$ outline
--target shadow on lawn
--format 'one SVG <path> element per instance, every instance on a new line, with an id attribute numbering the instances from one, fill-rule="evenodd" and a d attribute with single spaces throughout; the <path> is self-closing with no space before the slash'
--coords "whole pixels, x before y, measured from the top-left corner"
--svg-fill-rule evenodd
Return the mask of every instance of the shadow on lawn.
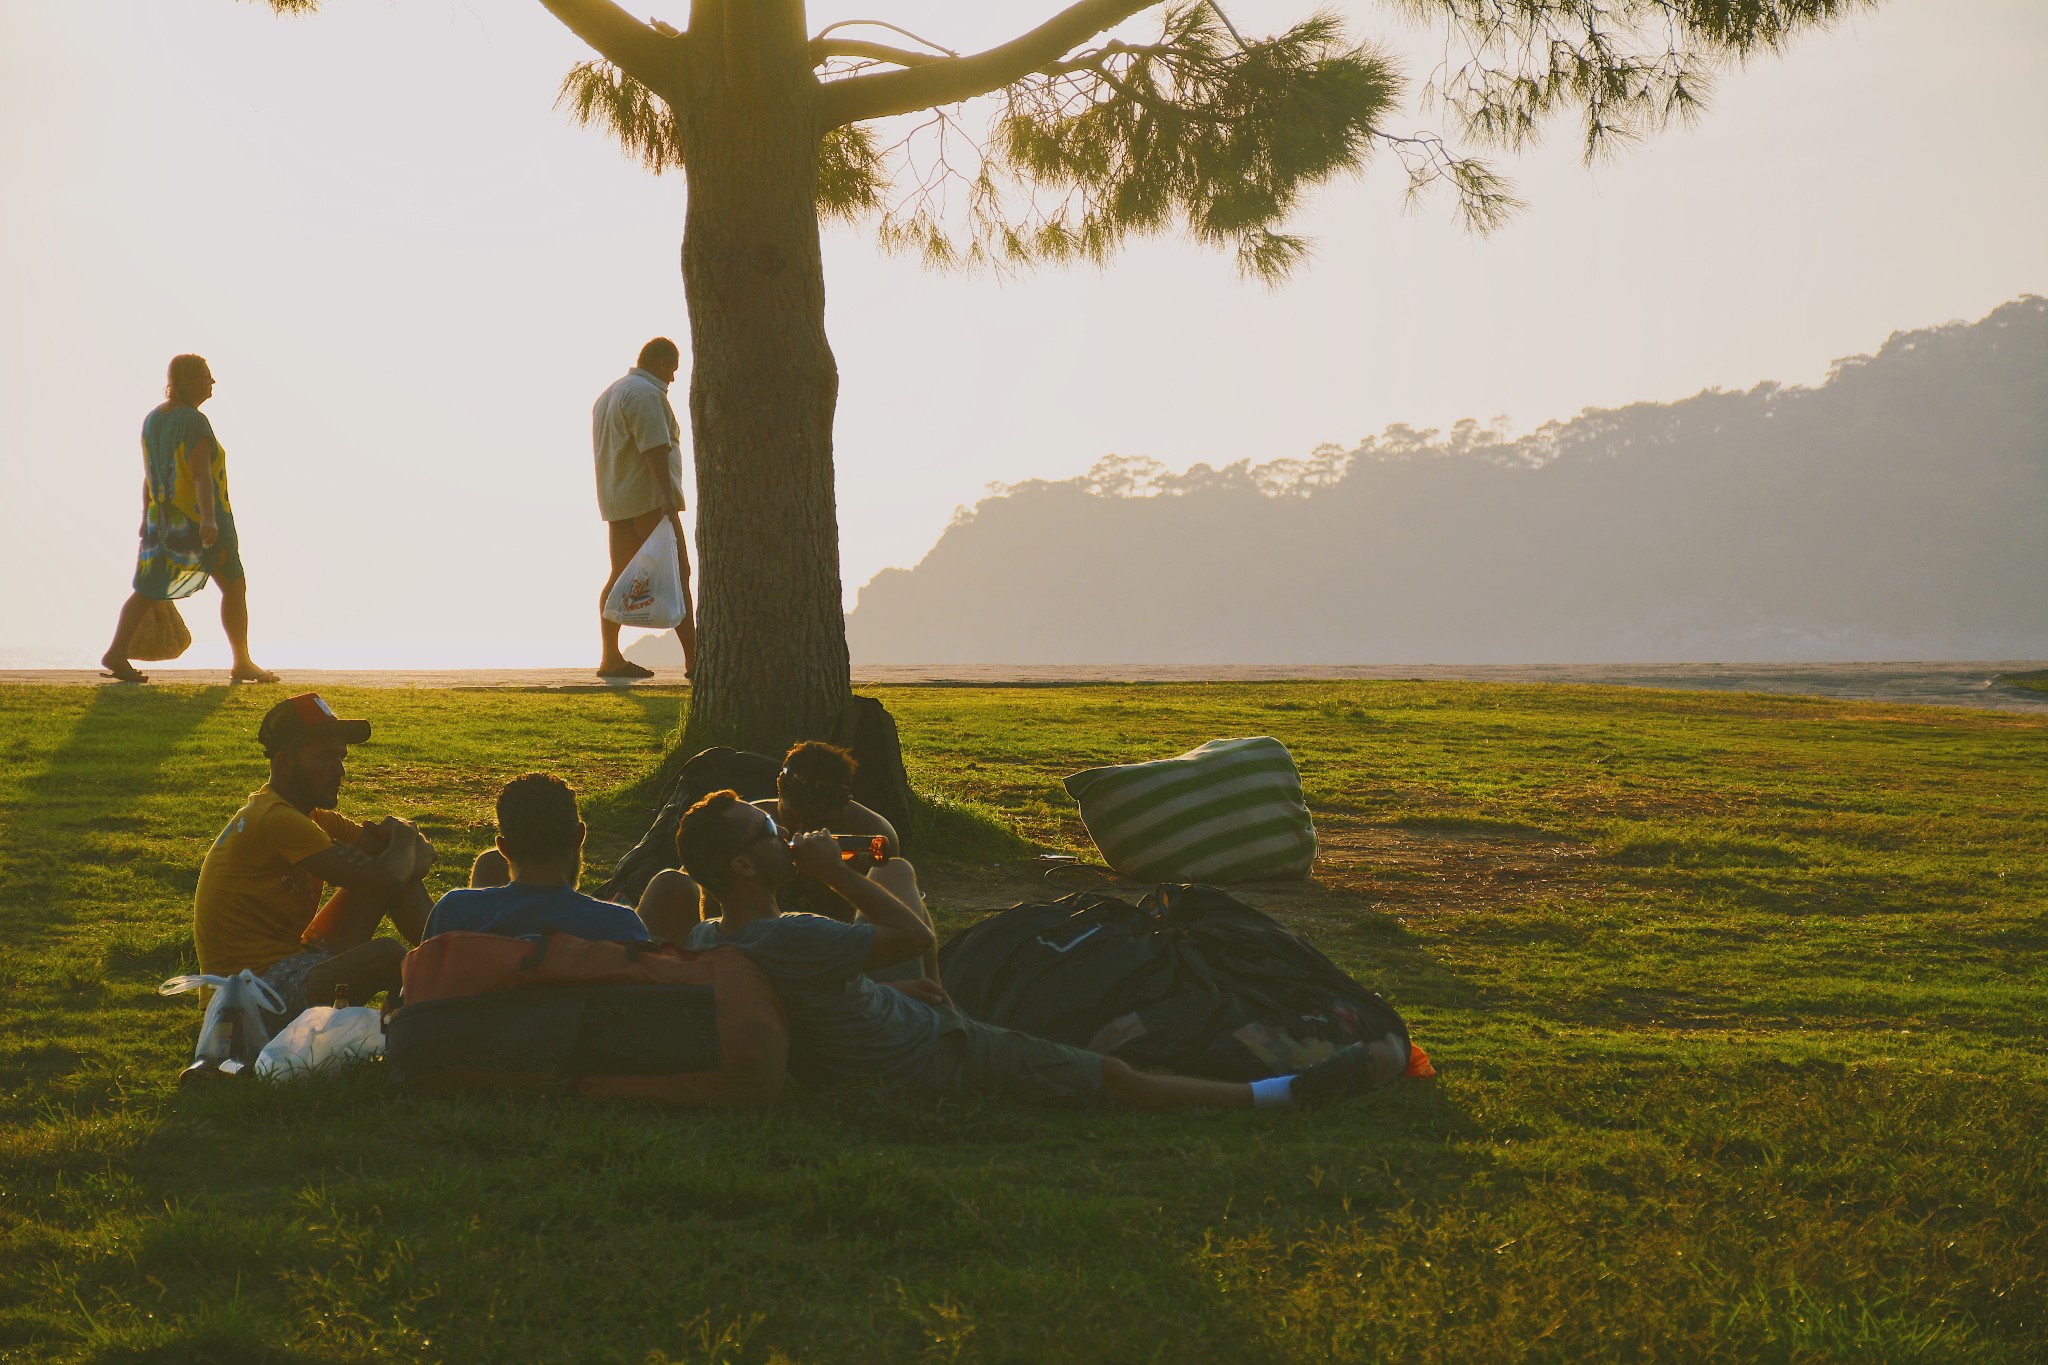
<path id="1" fill-rule="evenodd" d="M 0 924 L 13 947 L 33 949 L 70 927 L 80 910 L 80 883 L 115 869 L 124 881 L 166 872 L 156 861 L 117 846 L 119 835 L 147 831 L 150 821 L 134 807 L 179 785 L 181 775 L 170 760 L 228 696 L 231 688 L 215 686 L 184 693 L 153 689 L 100 688 L 40 771 L 23 780 L 0 828 L 0 866 L 5 872 L 9 892 L 0 906 Z M 127 812 L 107 812 L 109 796 L 132 807 Z M 179 872 L 196 874 L 196 866 Z"/>
<path id="2" fill-rule="evenodd" d="M 617 842 L 620 854 L 640 837 L 657 811 L 687 756 L 674 746 L 688 713 L 689 693 L 677 691 L 645 691 L 635 688 L 622 688 L 621 692 L 639 708 L 653 738 L 663 745 L 663 750 L 642 776 L 618 788 L 585 798 L 584 815 L 599 843 Z"/>

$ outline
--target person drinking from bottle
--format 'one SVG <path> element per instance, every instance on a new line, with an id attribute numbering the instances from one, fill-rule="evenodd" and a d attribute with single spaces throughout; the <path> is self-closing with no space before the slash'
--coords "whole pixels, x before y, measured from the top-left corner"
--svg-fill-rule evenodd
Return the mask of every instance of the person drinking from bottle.
<path id="1" fill-rule="evenodd" d="M 421 938 L 431 901 L 422 880 L 436 861 L 433 846 L 410 822 L 394 817 L 363 823 L 336 811 L 349 747 L 370 738 L 368 721 L 340 718 L 322 698 L 309 692 L 280 702 L 263 717 L 257 736 L 269 760 L 269 779 L 227 823 L 203 860 L 195 898 L 194 930 L 202 973 L 225 977 L 249 968 L 279 993 L 288 1018 L 312 1004 L 327 1004 L 343 986 L 353 1004 L 399 987 L 401 958 Z M 404 940 L 373 936 L 387 917 Z"/>
<path id="2" fill-rule="evenodd" d="M 850 796 L 858 762 L 848 750 L 820 741 L 803 741 L 789 749 L 777 778 L 777 796 L 753 803 L 787 829 L 849 836 L 850 868 L 881 884 L 930 924 L 930 917 L 912 863 L 901 856 L 898 833 L 888 819 Z M 702 905 L 701 888 L 682 871 L 659 872 L 643 893 L 639 911 L 650 926 L 665 925 L 677 939 L 713 910 Z M 789 907 L 850 923 L 862 920 L 857 905 L 825 883 L 805 878 L 788 886 L 784 899 Z M 894 964 L 878 973 L 875 979 L 890 982 L 924 977 L 938 982 L 940 975 L 935 947 L 918 962 Z M 883 839 L 883 857 L 877 860 L 867 852 L 866 844 L 874 838 Z"/>

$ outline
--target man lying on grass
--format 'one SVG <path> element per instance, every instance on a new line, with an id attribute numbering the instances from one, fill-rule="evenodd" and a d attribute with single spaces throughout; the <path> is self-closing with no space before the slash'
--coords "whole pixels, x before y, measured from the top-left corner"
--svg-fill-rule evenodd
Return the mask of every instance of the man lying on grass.
<path id="1" fill-rule="evenodd" d="M 319 695 L 308 693 L 281 701 L 263 717 L 257 736 L 269 760 L 270 778 L 228 822 L 203 860 L 195 900 L 195 934 L 202 973 L 227 976 L 250 968 L 279 993 L 287 1017 L 332 998 L 342 985 L 356 1004 L 399 985 L 399 967 L 408 943 L 418 943 L 430 903 L 422 880 L 435 860 L 433 847 L 412 824 L 392 816 L 365 825 L 334 810 L 346 771 L 347 747 L 370 738 L 367 721 L 340 719 Z M 406 941 L 372 937 L 387 916 Z M 339 888 L 323 908 L 319 900 L 326 886 Z"/>
<path id="2" fill-rule="evenodd" d="M 737 944 L 771 979 L 789 1014 L 792 1071 L 807 1080 L 940 1095 L 971 1095 L 1092 1107 L 1108 1102 L 1137 1108 L 1311 1106 L 1333 1103 L 1390 1084 L 1407 1068 L 1409 1048 L 1398 1035 L 1350 1045 L 1303 1073 L 1245 1084 L 1140 1072 L 1115 1058 L 969 1020 L 954 1009 L 938 983 L 925 979 L 879 986 L 867 973 L 926 955 L 935 941 L 931 926 L 885 886 L 847 867 L 829 833 L 813 832 L 791 838 L 769 814 L 726 790 L 693 805 L 678 827 L 678 848 L 686 871 L 721 903 L 724 918 L 699 924 L 688 936 L 692 949 Z M 822 883 L 858 907 L 867 922 L 850 924 L 813 914 L 782 911 L 777 893 L 801 874 Z"/>
<path id="3" fill-rule="evenodd" d="M 929 924 L 930 920 L 913 865 L 900 855 L 900 843 L 893 825 L 883 816 L 850 797 L 858 762 L 848 750 L 818 741 L 803 741 L 789 749 L 777 778 L 777 797 L 753 802 L 785 829 L 824 830 L 838 835 L 881 836 L 886 856 L 878 864 L 863 858 L 852 863 L 854 870 L 882 885 Z M 645 888 L 636 909 L 655 936 L 683 943 L 700 920 L 716 911 L 706 906 L 702 888 L 682 870 L 670 869 L 658 872 Z M 791 908 L 846 922 L 863 922 L 856 906 L 821 882 L 805 878 L 790 884 L 783 894 Z M 872 979 L 885 985 L 940 977 L 935 948 L 921 957 L 868 973 Z"/>
<path id="4" fill-rule="evenodd" d="M 529 772 L 507 784 L 496 801 L 497 834 L 494 848 L 481 852 L 473 865 L 469 888 L 449 891 L 435 904 L 426 926 L 427 937 L 455 929 L 522 937 L 558 931 L 593 941 L 644 942 L 651 936 L 632 908 L 584 895 L 576 889 L 582 867 L 582 851 L 587 834 L 573 790 L 557 776 Z"/>

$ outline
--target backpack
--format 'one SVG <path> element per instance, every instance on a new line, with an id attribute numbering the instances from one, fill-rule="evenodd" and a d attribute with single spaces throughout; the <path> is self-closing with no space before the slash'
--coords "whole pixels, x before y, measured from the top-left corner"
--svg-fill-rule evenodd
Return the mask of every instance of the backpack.
<path id="1" fill-rule="evenodd" d="M 387 1019 L 385 1053 L 393 1082 L 421 1091 L 568 1082 L 591 1098 L 639 1099 L 674 1105 L 750 1106 L 771 1103 L 784 1083 L 788 1054 L 787 1017 L 767 978 L 737 947 L 698 952 L 667 945 L 591 941 L 553 932 L 533 939 L 454 930 L 428 939 L 404 958 L 403 1004 Z"/>
<path id="2" fill-rule="evenodd" d="M 617 862 L 612 875 L 595 893 L 598 897 L 633 906 L 657 872 L 677 867 L 675 836 L 682 817 L 698 800 L 713 792 L 730 789 L 748 801 L 775 797 L 778 761 L 757 753 L 718 746 L 699 752 L 682 766 L 644 836 Z"/>
<path id="3" fill-rule="evenodd" d="M 598 897 L 633 906 L 657 872 L 676 867 L 675 835 L 683 814 L 705 795 L 730 788 L 746 801 L 775 798 L 780 761 L 758 753 L 719 746 L 703 750 L 684 764 L 643 837 L 617 862 L 612 875 L 595 893 Z M 829 741 L 852 752 L 858 766 L 851 796 L 890 821 L 897 831 L 899 847 L 907 854 L 911 841 L 912 801 L 895 722 L 881 702 L 871 697 L 853 696 L 842 710 Z"/>
<path id="4" fill-rule="evenodd" d="M 856 695 L 848 701 L 836 723 L 831 742 L 849 751 L 858 764 L 851 792 L 852 798 L 887 819 L 897 832 L 899 847 L 907 857 L 910 847 L 913 811 L 911 790 L 901 754 L 899 734 L 892 716 L 878 699 Z"/>
<path id="5" fill-rule="evenodd" d="M 1134 1066 L 1231 1081 L 1246 1081 L 1301 1071 L 1347 1043 L 1408 1034 L 1402 1018 L 1378 993 L 1361 985 L 1316 949 L 1266 915 L 1212 886 L 1161 884 L 1136 905 L 1099 892 L 1078 892 L 1051 903 L 1023 903 L 991 915 L 952 937 L 939 952 L 944 984 L 958 1007 L 971 1018 L 1117 1057 Z"/>

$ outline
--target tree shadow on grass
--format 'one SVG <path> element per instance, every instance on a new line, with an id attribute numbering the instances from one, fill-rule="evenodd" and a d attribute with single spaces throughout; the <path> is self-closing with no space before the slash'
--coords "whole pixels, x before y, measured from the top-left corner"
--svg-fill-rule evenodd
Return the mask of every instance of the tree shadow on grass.
<path id="1" fill-rule="evenodd" d="M 657 737 L 665 738 L 678 733 L 689 709 L 690 693 L 685 689 L 664 689 L 626 688 L 622 694 L 641 710 L 648 725 Z"/>
<path id="2" fill-rule="evenodd" d="M 265 1338 L 270 1325 L 235 1301 L 226 1306 L 202 1310 L 197 1316 L 165 1325 L 151 1323 L 132 1333 L 104 1326 L 81 1358 L 99 1365 L 185 1365 L 191 1362 L 233 1362 L 237 1365 L 314 1365 L 335 1360 L 335 1356 L 306 1353 L 273 1344 Z"/>
<path id="3" fill-rule="evenodd" d="M 663 742 L 665 749 L 640 777 L 620 787 L 585 800 L 585 813 L 594 833 L 631 844 L 646 828 L 688 756 L 677 743 L 689 711 L 689 692 L 682 690 L 651 691 L 638 688 L 618 689 L 639 708 L 653 737 Z"/>
<path id="4" fill-rule="evenodd" d="M 148 829 L 148 818 L 136 807 L 178 785 L 181 777 L 171 760 L 230 694 L 230 687 L 218 686 L 185 691 L 101 688 L 38 772 L 20 782 L 13 800 L 0 812 L 0 867 L 8 888 L 0 906 L 0 931 L 15 948 L 35 948 L 64 933 L 78 919 L 80 882 L 122 864 L 146 864 L 144 875 L 161 875 L 163 868 L 121 846 L 121 837 Z"/>

